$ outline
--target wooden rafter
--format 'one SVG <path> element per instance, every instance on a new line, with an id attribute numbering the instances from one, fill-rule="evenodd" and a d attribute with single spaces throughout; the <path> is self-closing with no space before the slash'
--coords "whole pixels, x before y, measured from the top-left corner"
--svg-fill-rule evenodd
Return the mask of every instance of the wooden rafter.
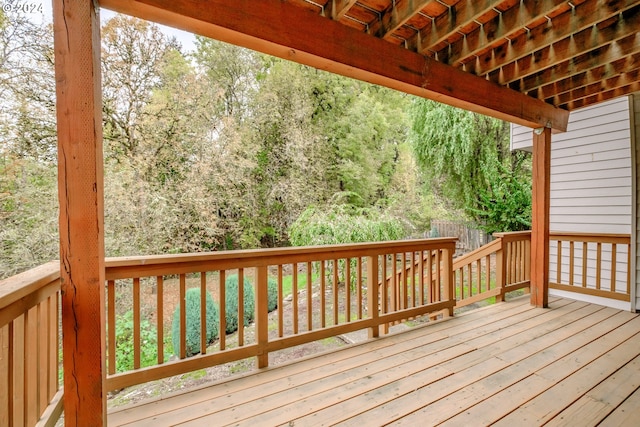
<path id="1" fill-rule="evenodd" d="M 640 91 L 640 82 L 637 81 L 629 85 L 601 92 L 597 94 L 581 99 L 573 101 L 573 100 L 562 106 L 567 109 L 576 109 L 602 102 L 635 92 Z"/>
<path id="2" fill-rule="evenodd" d="M 445 51 L 438 52 L 438 56 L 442 58 L 452 65 L 466 64 L 483 52 L 487 52 L 490 47 L 501 44 L 506 40 L 517 37 L 521 32 L 523 28 L 532 26 L 546 16 L 561 8 L 566 8 L 566 0 L 546 0 L 529 4 L 521 3 L 497 15 L 491 20 L 471 32 L 461 39 L 455 42 Z"/>
<path id="3" fill-rule="evenodd" d="M 503 2 L 497 1 L 485 1 L 480 2 L 464 2 L 458 3 L 455 7 L 451 7 L 448 14 L 441 15 L 435 19 L 433 25 L 429 27 L 425 27 L 420 33 L 420 38 L 422 45 L 421 53 L 427 53 L 426 49 L 435 53 L 437 57 L 441 58 L 447 57 L 453 45 L 467 38 L 467 33 L 462 37 L 461 29 L 473 23 L 474 30 L 471 33 L 478 31 L 482 26 L 477 20 L 482 16 L 490 12 L 497 14 L 494 9 Z M 447 45 L 445 49 L 434 49 L 433 46 Z M 456 40 L 449 41 L 456 32 L 460 32 L 454 37 Z"/>
<path id="4" fill-rule="evenodd" d="M 620 15 L 627 9 L 633 9 L 631 16 L 636 15 L 637 0 L 620 1 L 613 5 L 611 1 L 597 0 L 592 0 L 584 3 L 567 12 L 549 20 L 544 24 L 538 26 L 486 54 L 480 56 L 470 65 L 468 70 L 478 75 L 485 75 L 490 74 L 512 61 L 516 61 L 542 49 L 551 46 L 557 41 L 562 40 L 599 23 Z"/>
<path id="5" fill-rule="evenodd" d="M 358 79 L 378 84 L 416 95 L 531 127 L 549 126 L 559 130 L 566 130 L 567 113 L 550 105 L 436 61 L 369 35 L 357 31 L 304 9 L 276 0 L 266 0 L 259 2 L 240 0 L 231 3 L 221 0 L 198 1 L 194 0 L 140 0 L 105 0 L 101 5 L 115 10 L 138 16 L 153 17 L 156 21 L 288 59 Z"/>
<path id="6" fill-rule="evenodd" d="M 419 38 L 421 46 L 433 46 L 444 42 L 464 27 L 472 23 L 480 17 L 490 11 L 505 0 L 481 0 L 483 1 L 465 2 L 459 2 L 449 8 L 448 12 L 439 16 L 434 18 L 432 24 L 421 30 L 415 37 Z M 399 27 L 399 23 L 403 21 L 406 22 L 409 18 L 410 9 L 405 8 L 396 14 L 402 19 L 395 20 L 391 19 L 392 24 L 384 35 L 388 36 L 389 32 L 393 31 Z M 424 6 L 423 2 L 417 5 L 420 9 Z M 415 40 L 409 44 L 416 45 Z"/>
<path id="7" fill-rule="evenodd" d="M 419 0 L 415 1 L 411 0 L 400 0 L 392 4 L 390 10 L 383 14 L 382 18 L 377 22 L 372 25 L 370 30 L 372 34 L 376 34 L 377 36 L 385 39 L 389 39 L 397 29 L 404 25 L 427 5 L 432 0 Z"/>
<path id="8" fill-rule="evenodd" d="M 577 70 L 568 71 L 571 64 L 566 65 L 567 68 L 559 66 L 554 69 L 549 71 L 552 75 L 548 76 L 549 84 L 536 88 L 537 96 L 541 99 L 548 99 L 554 96 L 616 76 L 626 71 L 637 68 L 640 64 L 640 50 L 637 46 L 630 54 L 617 60 L 602 64 L 597 59 L 592 63 L 588 62 L 584 62 L 585 65 Z M 564 75 L 569 77 L 562 78 L 562 70 L 566 70 Z M 556 74 L 560 78 L 555 78 Z"/>
<path id="9" fill-rule="evenodd" d="M 610 78 L 585 85 L 571 90 L 558 95 L 554 96 L 552 100 L 554 104 L 563 105 L 569 102 L 580 102 L 582 99 L 591 97 L 605 91 L 617 90 L 618 89 L 632 84 L 640 79 L 640 69 L 633 69 L 633 70 L 619 74 Z"/>
<path id="10" fill-rule="evenodd" d="M 566 58 L 575 58 L 606 46 L 611 46 L 611 50 L 616 50 L 615 56 L 606 56 L 606 49 L 597 55 L 599 65 L 604 64 L 609 60 L 629 52 L 637 52 L 640 48 L 640 38 L 637 33 L 637 28 L 640 28 L 640 5 L 629 10 L 628 16 L 625 20 L 620 19 L 603 29 L 593 26 L 554 43 L 524 58 L 518 60 L 489 75 L 490 80 L 497 81 L 501 84 L 508 84 L 517 79 L 525 80 L 530 76 L 545 70 L 550 69 L 566 61 Z M 534 88 L 523 85 L 517 89 L 524 91 L 528 91 Z M 617 41 L 623 41 L 619 46 L 615 45 Z"/>
<path id="11" fill-rule="evenodd" d="M 330 8 L 331 12 L 329 15 L 332 19 L 337 20 L 342 19 L 349 10 L 358 0 L 329 0 L 328 4 Z"/>

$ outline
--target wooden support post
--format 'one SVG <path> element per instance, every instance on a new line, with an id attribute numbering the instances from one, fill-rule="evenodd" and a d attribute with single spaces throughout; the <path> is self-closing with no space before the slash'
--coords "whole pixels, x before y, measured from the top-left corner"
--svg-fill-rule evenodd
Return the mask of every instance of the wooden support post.
<path id="1" fill-rule="evenodd" d="M 59 222 L 62 294 L 62 314 L 65 426 L 97 426 L 106 424 L 105 352 L 105 280 L 103 214 L 103 172 L 99 19 L 97 5 L 90 0 L 53 0 L 53 14 L 57 107 Z"/>
<path id="2" fill-rule="evenodd" d="M 256 267 L 256 287 L 255 291 L 256 299 L 255 309 L 256 329 L 257 342 L 259 349 L 257 359 L 257 368 L 266 368 L 268 365 L 268 354 L 267 350 L 268 344 L 268 275 L 267 265 Z"/>
<path id="3" fill-rule="evenodd" d="M 533 166 L 532 211 L 531 260 L 531 304 L 537 307 L 548 307 L 549 270 L 549 222 L 550 200 L 550 171 L 551 149 L 551 128 L 544 128 L 533 131 Z"/>

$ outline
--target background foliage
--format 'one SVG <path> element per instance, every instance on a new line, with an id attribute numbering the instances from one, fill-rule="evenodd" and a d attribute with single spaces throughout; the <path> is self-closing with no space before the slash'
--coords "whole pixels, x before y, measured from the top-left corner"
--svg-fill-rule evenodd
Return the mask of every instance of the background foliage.
<path id="1" fill-rule="evenodd" d="M 184 52 L 178 43 L 160 31 L 157 25 L 118 15 L 104 24 L 102 31 L 104 153 L 105 165 L 105 244 L 107 256 L 189 252 L 402 238 L 425 235 L 432 217 L 471 217 L 490 231 L 526 228 L 529 220 L 529 160 L 525 155 L 509 153 L 506 124 L 410 97 L 406 95 L 200 37 L 193 52 Z M 52 29 L 34 24 L 23 16 L 0 14 L 0 276 L 5 277 L 58 257 L 55 116 Z"/>
<path id="2" fill-rule="evenodd" d="M 414 102 L 412 108 L 412 142 L 418 164 L 427 175 L 433 189 L 456 208 L 461 210 L 487 232 L 524 230 L 530 228 L 531 216 L 531 162 L 529 153 L 510 150 L 509 125 L 499 120 L 421 99 Z"/>

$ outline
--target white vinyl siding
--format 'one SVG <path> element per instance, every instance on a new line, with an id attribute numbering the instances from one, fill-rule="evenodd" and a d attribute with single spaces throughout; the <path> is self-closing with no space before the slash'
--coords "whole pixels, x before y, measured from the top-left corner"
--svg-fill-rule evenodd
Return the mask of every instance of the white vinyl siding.
<path id="1" fill-rule="evenodd" d="M 550 230 L 603 233 L 620 233 L 627 234 L 631 233 L 632 197 L 632 171 L 630 145 L 629 103 L 627 96 L 580 110 L 571 113 L 567 132 L 552 135 L 551 168 Z"/>
<path id="2" fill-rule="evenodd" d="M 630 234 L 632 227 L 632 183 L 633 175 L 632 162 L 629 100 L 626 96 L 614 100 L 572 112 L 570 116 L 567 132 L 552 134 L 550 198 L 550 227 L 551 231 Z M 532 130 L 521 126 L 512 125 L 512 148 L 531 151 Z M 617 253 L 616 280 L 616 289 L 626 289 L 626 272 L 627 248 Z M 595 244 L 588 247 L 587 285 L 592 287 L 595 282 Z M 553 241 L 550 250 L 550 280 L 555 283 L 557 277 L 557 246 Z M 575 258 L 580 257 L 574 270 L 574 282 L 582 283 L 581 270 L 582 244 L 576 244 Z M 568 243 L 563 246 L 562 269 L 563 282 L 568 283 Z M 611 274 L 610 269 L 602 270 L 602 288 L 609 289 Z M 602 245 L 603 267 L 611 258 L 611 245 Z"/>

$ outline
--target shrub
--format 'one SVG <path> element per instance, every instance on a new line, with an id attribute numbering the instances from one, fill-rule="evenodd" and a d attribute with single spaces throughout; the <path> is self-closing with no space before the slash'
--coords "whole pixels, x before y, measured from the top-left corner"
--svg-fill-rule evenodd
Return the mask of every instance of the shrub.
<path id="1" fill-rule="evenodd" d="M 225 308 L 226 330 L 227 333 L 235 332 L 239 327 L 238 312 L 238 275 L 230 275 L 225 282 Z M 244 281 L 244 302 L 243 306 L 244 310 L 244 326 L 248 326 L 254 319 L 255 303 L 254 289 L 250 281 L 245 276 Z"/>
<path id="2" fill-rule="evenodd" d="M 125 372 L 134 368 L 133 325 L 133 311 L 130 310 L 121 316 L 117 316 L 115 328 L 116 342 L 115 352 L 116 354 L 116 372 Z M 145 319 L 140 321 L 140 359 L 141 367 L 151 366 L 157 361 L 157 332 L 155 327 L 150 324 L 148 320 Z"/>
<path id="3" fill-rule="evenodd" d="M 278 296 L 277 281 L 273 278 L 268 278 L 268 312 L 274 311 L 277 307 L 277 301 Z"/>
<path id="4" fill-rule="evenodd" d="M 200 353 L 201 328 L 200 295 L 201 291 L 200 288 L 191 288 L 186 291 L 185 297 L 186 319 L 186 356 L 188 357 Z M 206 343 L 212 343 L 219 335 L 218 307 L 214 302 L 209 292 L 206 292 Z M 180 351 L 180 306 L 178 305 L 174 311 L 172 325 L 172 341 L 174 349 L 174 354 L 179 355 Z"/>
<path id="5" fill-rule="evenodd" d="M 293 246 L 324 245 L 395 240 L 403 238 L 405 234 L 404 228 L 399 220 L 389 216 L 373 208 L 360 208 L 344 204 L 319 208 L 309 207 L 296 219 L 289 229 L 290 240 Z"/>

